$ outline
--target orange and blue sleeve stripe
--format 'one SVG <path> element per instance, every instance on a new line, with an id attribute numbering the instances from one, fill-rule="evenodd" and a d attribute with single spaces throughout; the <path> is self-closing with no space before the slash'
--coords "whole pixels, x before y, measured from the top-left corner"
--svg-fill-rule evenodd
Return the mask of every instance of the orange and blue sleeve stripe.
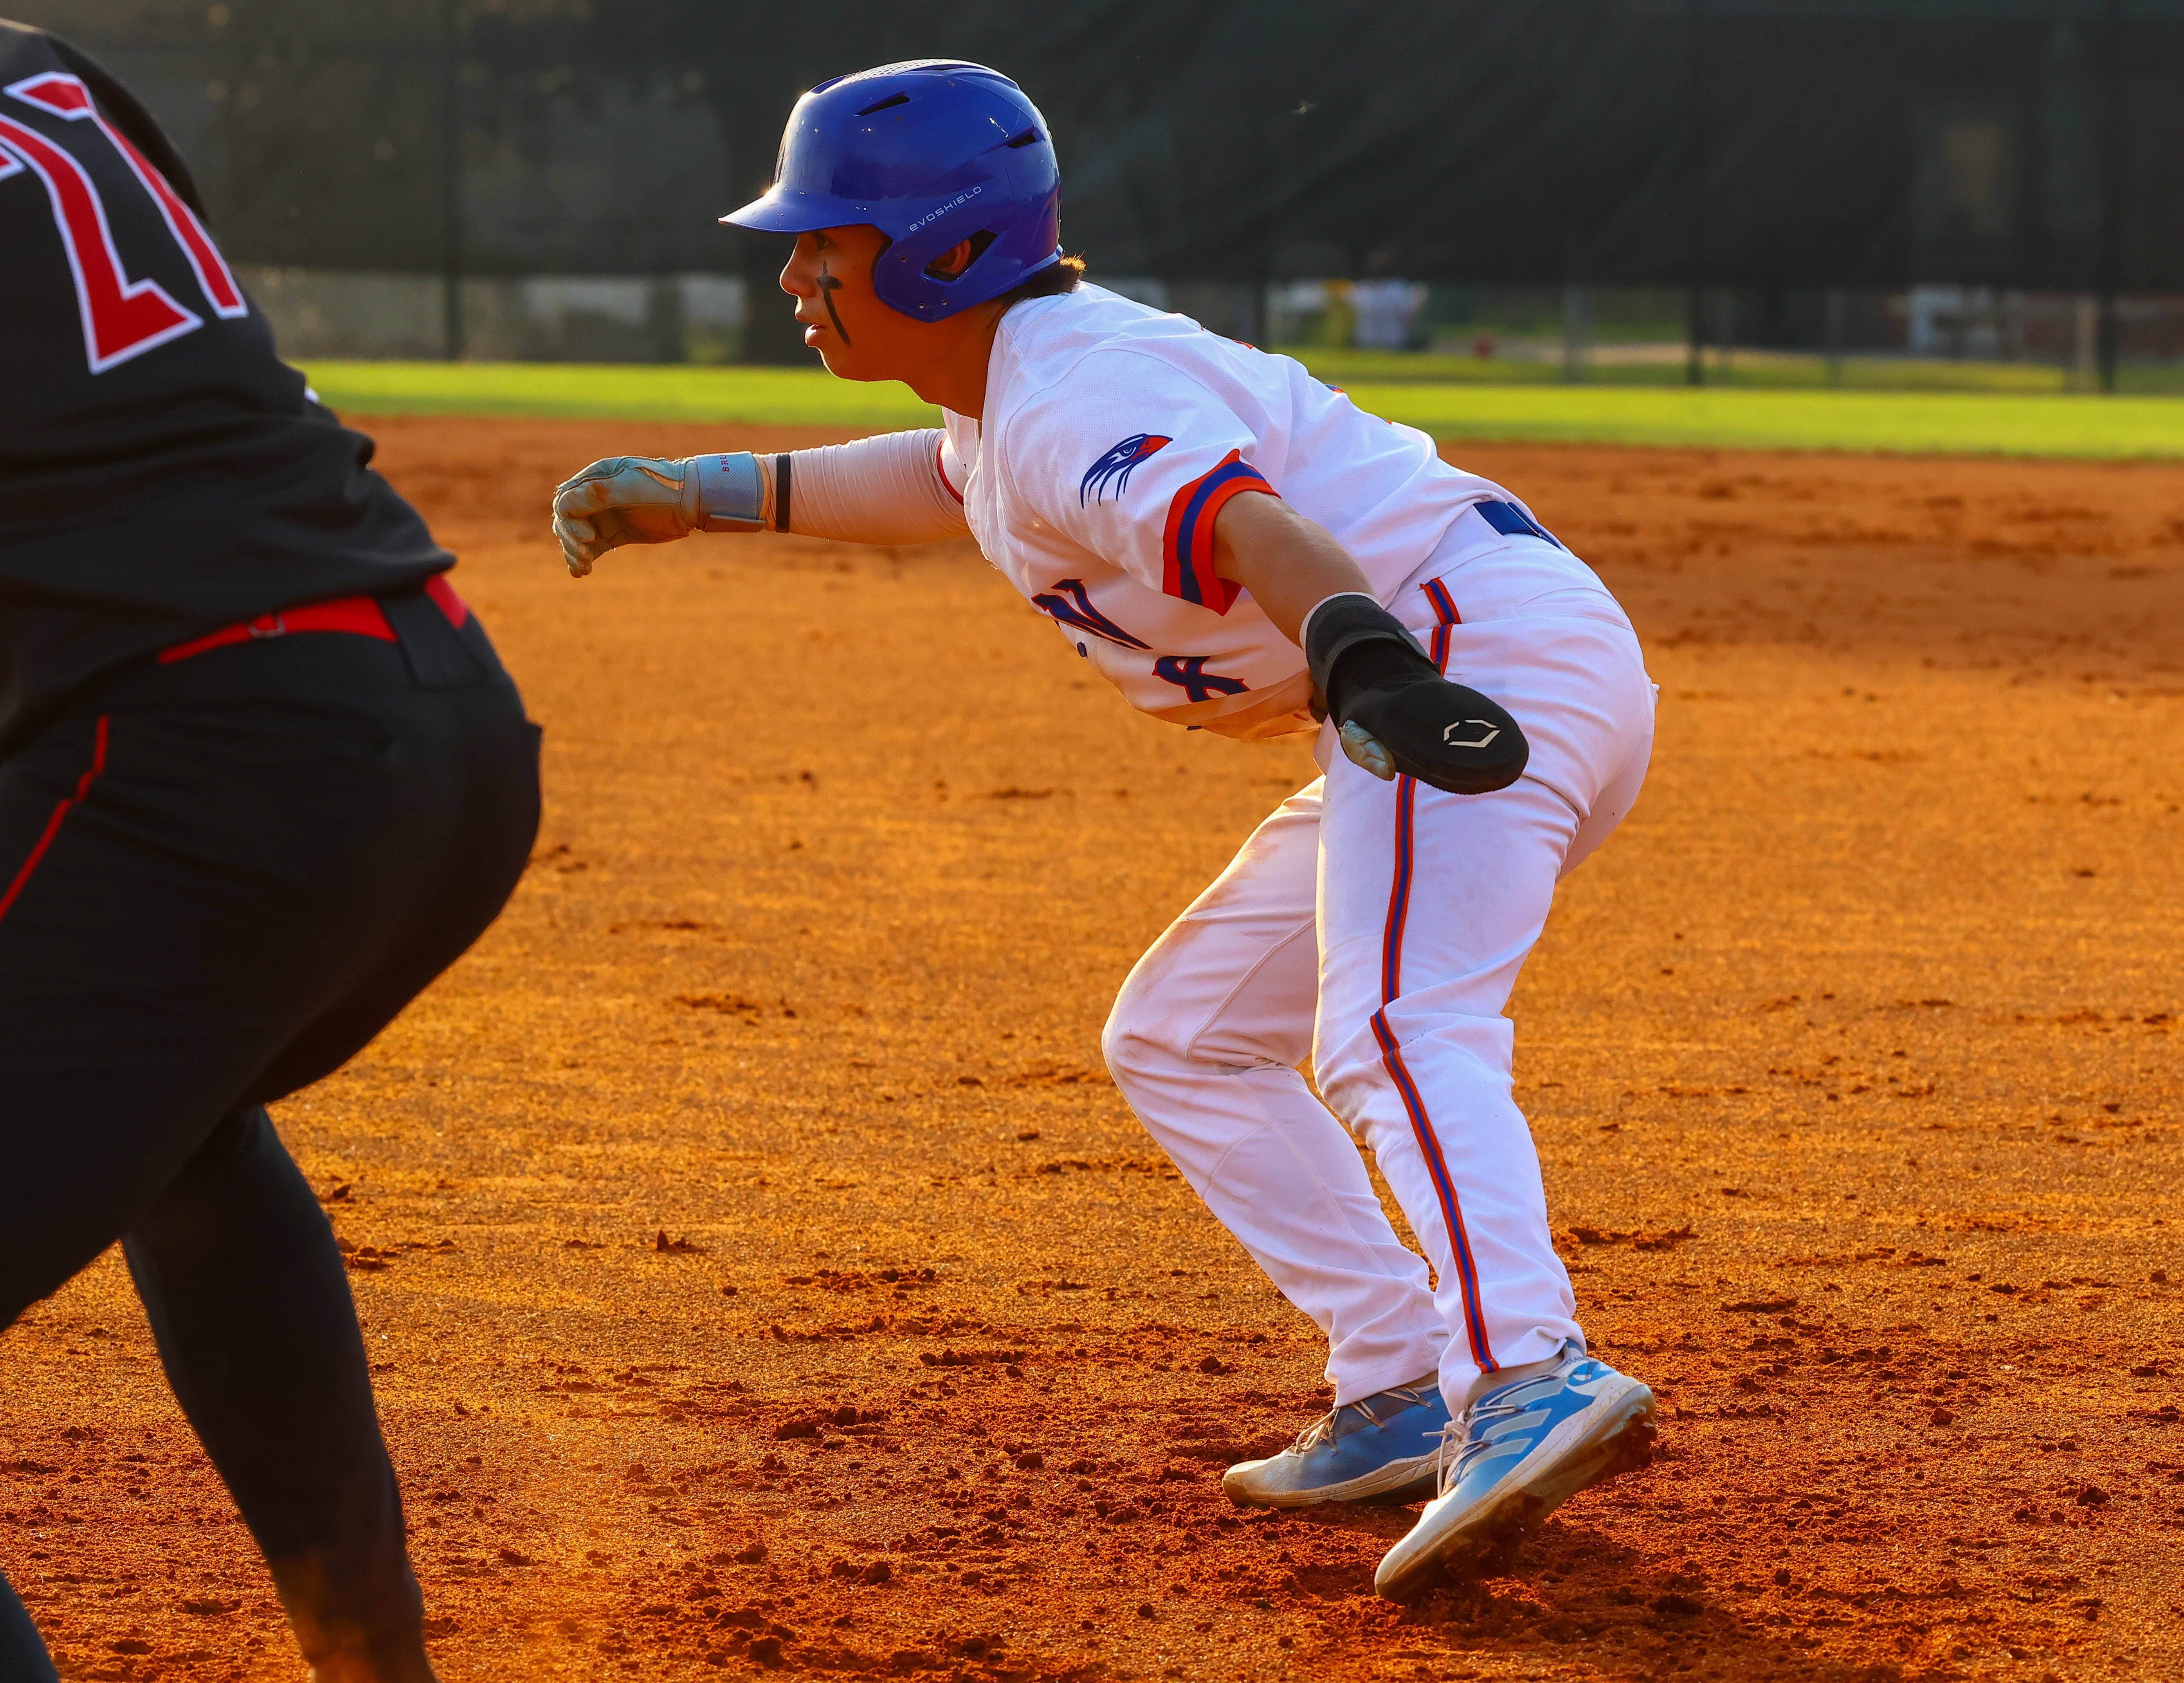
<path id="1" fill-rule="evenodd" d="M 1219 465 L 1180 488 L 1171 502 L 1163 542 L 1163 593 L 1225 616 L 1241 591 L 1241 586 L 1217 576 L 1214 570 L 1214 522 L 1220 510 L 1232 496 L 1248 491 L 1279 495 L 1256 469 L 1240 460 L 1240 450 L 1232 450 Z"/>

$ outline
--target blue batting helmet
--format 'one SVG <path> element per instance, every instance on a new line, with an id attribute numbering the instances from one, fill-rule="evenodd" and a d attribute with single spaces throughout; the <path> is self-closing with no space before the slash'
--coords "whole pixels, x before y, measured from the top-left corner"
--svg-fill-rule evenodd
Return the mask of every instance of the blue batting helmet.
<path id="1" fill-rule="evenodd" d="M 962 61 L 933 59 L 892 64 L 820 83 L 798 99 L 783 134 L 774 184 L 765 195 L 720 220 L 739 226 L 789 233 L 866 223 L 878 227 L 892 242 L 874 266 L 875 293 L 884 304 L 917 320 L 939 320 L 995 297 L 1058 261 L 1058 164 L 1044 117 L 1013 81 L 990 69 Z M 966 238 L 978 242 L 972 262 L 958 276 L 943 280 L 927 272 L 929 265 Z"/>

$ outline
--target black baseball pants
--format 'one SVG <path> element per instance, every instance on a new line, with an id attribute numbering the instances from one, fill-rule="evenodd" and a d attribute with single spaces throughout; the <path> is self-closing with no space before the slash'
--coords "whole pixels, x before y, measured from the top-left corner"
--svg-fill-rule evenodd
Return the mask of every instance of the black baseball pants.
<path id="1" fill-rule="evenodd" d="M 421 591 L 381 599 L 398 640 L 305 632 L 213 649 L 168 665 L 150 659 L 105 677 L 0 761 L 0 1329 L 120 1240 L 174 1390 L 264 1552 L 306 1657 L 414 1639 L 422 1612 L 342 1258 L 324 1212 L 268 1122 L 264 1106 L 329 1073 L 357 1052 L 492 922 L 521 874 L 538 826 L 537 733 L 474 616 L 460 624 Z M 0 1583 L 0 1680 L 52 1679 L 53 1669 L 31 1622 Z"/>

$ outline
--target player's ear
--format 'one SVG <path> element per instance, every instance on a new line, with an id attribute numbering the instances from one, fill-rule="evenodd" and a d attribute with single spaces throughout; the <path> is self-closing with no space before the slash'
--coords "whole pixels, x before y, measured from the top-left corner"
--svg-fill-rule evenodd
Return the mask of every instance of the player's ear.
<path id="1" fill-rule="evenodd" d="M 929 277 L 938 280 L 952 280 L 960 276 L 990 241 L 991 235 L 970 237 L 944 253 L 928 265 L 925 272 Z"/>

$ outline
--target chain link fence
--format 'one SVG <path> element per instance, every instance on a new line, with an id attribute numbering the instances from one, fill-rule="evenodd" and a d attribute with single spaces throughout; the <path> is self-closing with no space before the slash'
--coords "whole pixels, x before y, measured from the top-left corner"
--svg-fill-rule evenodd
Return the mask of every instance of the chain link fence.
<path id="1" fill-rule="evenodd" d="M 1526 350 L 1584 371 L 1614 367 L 1633 313 L 1652 316 L 1645 343 L 1680 345 L 1685 377 L 1706 377 L 1723 347 L 2048 360 L 2112 381 L 2120 360 L 2165 355 L 2184 266 L 2184 0 L 1061 0 L 1045 7 L 965 0 L 939 11 L 851 0 L 809 10 L 678 0 L 15 0 L 19 14 L 71 37 L 136 87 L 191 159 L 220 234 L 293 347 L 413 354 L 801 359 L 783 312 L 766 308 L 782 242 L 720 227 L 716 218 L 764 185 L 794 93 L 823 76 L 895 59 L 956 54 L 999 65 L 1022 82 L 1053 121 L 1065 170 L 1065 238 L 1100 278 L 1140 277 L 1219 329 L 1257 338 L 1362 320 L 1368 343 L 1386 343 L 1390 279 L 1428 288 L 1398 337 Z M 1298 282 L 1323 289 L 1316 309 L 1292 307 Z"/>

